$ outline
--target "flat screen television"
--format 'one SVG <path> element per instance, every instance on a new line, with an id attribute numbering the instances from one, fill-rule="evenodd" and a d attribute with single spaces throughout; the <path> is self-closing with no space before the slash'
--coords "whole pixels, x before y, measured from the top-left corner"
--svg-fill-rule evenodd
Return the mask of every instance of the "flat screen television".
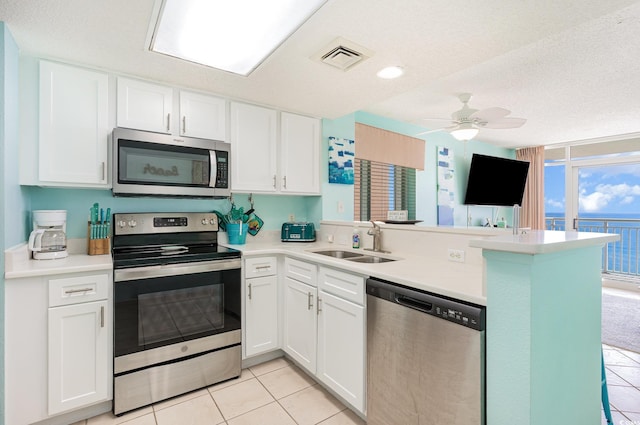
<path id="1" fill-rule="evenodd" d="M 469 205 L 502 206 L 510 206 L 517 205 L 521 206 L 530 162 L 477 154 L 473 154 L 471 162 L 464 204 Z"/>

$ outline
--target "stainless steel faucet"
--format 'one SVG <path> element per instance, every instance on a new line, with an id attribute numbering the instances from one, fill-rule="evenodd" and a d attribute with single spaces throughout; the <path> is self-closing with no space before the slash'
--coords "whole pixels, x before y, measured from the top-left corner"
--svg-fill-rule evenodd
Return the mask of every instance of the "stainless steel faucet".
<path id="1" fill-rule="evenodd" d="M 367 231 L 367 234 L 373 236 L 373 247 L 371 250 L 375 252 L 384 252 L 381 248 L 381 230 L 379 226 L 372 220 L 371 219 L 372 227 L 372 228 Z"/>

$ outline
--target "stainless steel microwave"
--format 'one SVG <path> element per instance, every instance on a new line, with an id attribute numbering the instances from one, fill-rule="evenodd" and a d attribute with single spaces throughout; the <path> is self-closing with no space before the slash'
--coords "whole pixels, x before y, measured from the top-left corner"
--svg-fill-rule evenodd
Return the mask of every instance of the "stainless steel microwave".
<path id="1" fill-rule="evenodd" d="M 217 198 L 230 196 L 230 144 L 220 141 L 181 137 L 121 128 L 114 128 L 112 136 L 113 157 L 112 191 L 114 196 L 161 196 L 172 197 Z"/>

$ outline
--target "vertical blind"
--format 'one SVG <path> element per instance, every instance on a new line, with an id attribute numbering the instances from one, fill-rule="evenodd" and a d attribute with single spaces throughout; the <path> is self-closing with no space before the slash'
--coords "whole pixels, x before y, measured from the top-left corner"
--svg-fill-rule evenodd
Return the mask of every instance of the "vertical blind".
<path id="1" fill-rule="evenodd" d="M 378 220 L 387 220 L 387 210 L 408 210 L 408 219 L 415 219 L 416 203 L 416 170 L 412 168 L 388 164 L 356 158 L 354 166 L 354 219 L 359 221 Z"/>

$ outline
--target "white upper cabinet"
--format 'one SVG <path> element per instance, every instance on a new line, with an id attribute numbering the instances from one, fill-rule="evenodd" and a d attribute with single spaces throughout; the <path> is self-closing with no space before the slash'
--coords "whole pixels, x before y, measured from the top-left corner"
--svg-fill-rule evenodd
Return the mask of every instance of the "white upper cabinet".
<path id="1" fill-rule="evenodd" d="M 319 175 L 320 131 L 320 120 L 313 118 L 282 112 L 281 117 L 281 138 L 280 142 L 281 172 L 281 184 L 280 189 L 282 193 L 303 194 L 319 194 L 320 190 Z"/>
<path id="2" fill-rule="evenodd" d="M 172 133 L 171 115 L 173 104 L 173 88 L 130 79 L 119 77 L 117 81 L 117 126 L 127 128 L 168 134 Z"/>
<path id="3" fill-rule="evenodd" d="M 246 104 L 231 103 L 231 135 L 233 170 L 232 190 L 236 192 L 257 192 L 290 194 L 315 195 L 319 194 L 319 164 L 320 120 Z"/>
<path id="4" fill-rule="evenodd" d="M 218 140 L 222 141 L 226 140 L 226 101 L 222 99 L 195 93 L 180 91 L 180 135 L 182 136 Z"/>
<path id="5" fill-rule="evenodd" d="M 37 147 L 37 156 L 38 171 L 35 183 L 40 185 L 49 186 L 108 187 L 108 140 L 110 129 L 108 125 L 109 102 L 108 97 L 108 75 L 98 72 L 40 60 L 39 73 L 39 133 Z M 36 158 L 30 157 L 31 164 L 35 165 Z"/>
<path id="6" fill-rule="evenodd" d="M 146 131 L 222 141 L 226 140 L 226 100 L 221 98 L 185 91 L 179 91 L 179 110 L 174 109 L 173 88 L 142 81 L 119 77 L 117 85 L 117 126 Z"/>
<path id="7" fill-rule="evenodd" d="M 253 105 L 231 102 L 231 131 L 232 191 L 236 192 L 258 192 L 275 193 L 277 189 L 276 151 L 277 147 L 277 113 L 273 110 Z"/>

